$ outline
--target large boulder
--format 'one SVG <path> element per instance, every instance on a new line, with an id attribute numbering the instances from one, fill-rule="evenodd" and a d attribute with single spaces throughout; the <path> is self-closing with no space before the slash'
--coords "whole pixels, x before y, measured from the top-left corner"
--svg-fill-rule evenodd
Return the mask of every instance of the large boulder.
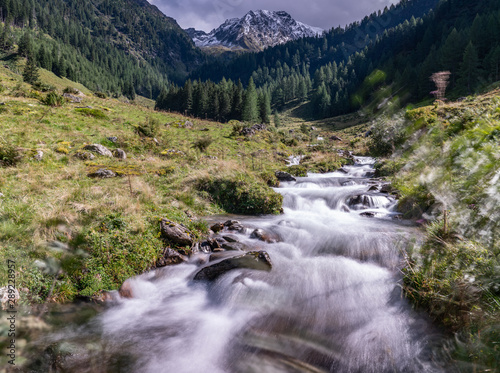
<path id="1" fill-rule="evenodd" d="M 164 240 L 176 245 L 183 246 L 193 246 L 193 241 L 192 234 L 187 228 L 180 224 L 178 224 L 167 219 L 162 219 L 160 223 L 161 236 Z"/>
<path id="2" fill-rule="evenodd" d="M 268 253 L 264 251 L 252 251 L 254 252 L 249 252 L 243 255 L 233 257 L 226 259 L 214 264 L 203 268 L 194 276 L 194 281 L 215 281 L 217 278 L 231 270 L 244 268 L 245 269 L 250 269 L 268 271 L 272 270 L 272 264 Z"/>
<path id="3" fill-rule="evenodd" d="M 86 145 L 84 148 L 84 149 L 98 154 L 101 155 L 109 157 L 113 157 L 113 155 L 111 151 L 107 148 L 104 146 L 100 144 L 92 144 L 90 145 Z"/>

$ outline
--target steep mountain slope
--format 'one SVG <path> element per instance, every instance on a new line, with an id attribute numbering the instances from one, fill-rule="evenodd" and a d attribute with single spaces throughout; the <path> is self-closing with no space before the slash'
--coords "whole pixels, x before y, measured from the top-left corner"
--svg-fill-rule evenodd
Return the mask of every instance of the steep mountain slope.
<path id="1" fill-rule="evenodd" d="M 20 42 L 21 34 L 28 34 L 32 51 L 39 65 L 61 76 L 80 81 L 92 89 L 120 93 L 125 83 L 133 85 L 136 91 L 148 97 L 156 96 L 167 80 L 180 82 L 194 68 L 204 62 L 205 58 L 175 21 L 161 13 L 155 6 L 151 5 L 145 0 L 49 0 L 20 1 L 13 7 L 11 1 L 0 1 L 0 20 L 4 22 L 5 26 L 1 33 L 0 48 L 7 53 L 15 52 L 14 45 Z"/>
<path id="2" fill-rule="evenodd" d="M 259 51 L 269 47 L 306 37 L 312 37 L 320 35 L 324 32 L 322 29 L 310 26 L 296 21 L 287 13 L 283 11 L 279 11 L 258 10 L 248 12 L 245 16 L 240 19 L 236 18 L 226 20 L 221 26 L 213 30 L 209 34 L 192 29 L 186 30 L 197 46 L 202 47 L 223 46 L 232 49 L 241 49 L 253 51 Z"/>

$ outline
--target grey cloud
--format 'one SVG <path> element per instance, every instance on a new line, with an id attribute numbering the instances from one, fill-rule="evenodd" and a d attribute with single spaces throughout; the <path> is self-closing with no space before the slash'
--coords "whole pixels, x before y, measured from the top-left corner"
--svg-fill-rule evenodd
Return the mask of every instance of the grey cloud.
<path id="1" fill-rule="evenodd" d="M 229 18 L 241 17 L 250 10 L 266 9 L 271 10 L 284 10 L 291 14 L 294 19 L 313 26 L 320 27 L 327 30 L 333 27 L 342 26 L 361 19 L 366 15 L 397 2 L 397 0 L 311 0 L 290 2 L 286 0 L 257 0 L 251 1 L 233 0 L 148 0 L 168 16 L 173 17 L 183 28 L 194 27 L 201 30 L 209 31 L 218 26 Z"/>

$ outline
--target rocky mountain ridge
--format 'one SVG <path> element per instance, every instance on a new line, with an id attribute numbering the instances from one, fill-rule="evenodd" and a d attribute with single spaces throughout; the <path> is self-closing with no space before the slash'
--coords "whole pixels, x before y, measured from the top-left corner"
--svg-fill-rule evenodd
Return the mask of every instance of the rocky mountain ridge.
<path id="1" fill-rule="evenodd" d="M 291 15 L 284 11 L 278 11 L 259 10 L 255 11 L 251 11 L 241 18 L 234 18 L 226 20 L 222 25 L 208 33 L 192 28 L 185 30 L 198 47 L 206 48 L 211 47 L 224 47 L 233 50 L 240 50 L 259 51 L 269 47 L 306 37 L 314 37 L 322 34 L 323 30 L 297 21 L 291 17 Z"/>

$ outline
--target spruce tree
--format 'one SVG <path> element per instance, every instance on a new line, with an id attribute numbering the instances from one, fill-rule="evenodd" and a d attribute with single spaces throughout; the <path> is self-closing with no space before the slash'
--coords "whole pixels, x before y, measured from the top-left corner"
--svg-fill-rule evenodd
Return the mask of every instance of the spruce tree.
<path id="1" fill-rule="evenodd" d="M 23 72 L 23 81 L 30 84 L 34 84 L 38 81 L 39 77 L 38 67 L 37 66 L 36 61 L 33 55 L 29 55 L 28 58 L 26 65 Z"/>
<path id="2" fill-rule="evenodd" d="M 253 78 L 250 78 L 248 86 L 244 96 L 243 106 L 242 113 L 242 120 L 246 122 L 250 122 L 250 123 L 258 121 L 259 117 L 257 102 L 257 95 L 256 88 L 254 83 Z"/>
<path id="3" fill-rule="evenodd" d="M 271 111 L 269 95 L 266 93 L 264 93 L 259 96 L 259 111 L 261 122 L 266 124 L 270 124 L 271 120 Z"/>
<path id="4" fill-rule="evenodd" d="M 465 89 L 468 94 L 472 93 L 474 89 L 477 85 L 477 79 L 479 75 L 479 60 L 477 51 L 474 45 L 470 41 L 464 52 L 463 57 L 462 64 L 460 65 L 459 76 L 460 77 L 459 84 Z"/>

